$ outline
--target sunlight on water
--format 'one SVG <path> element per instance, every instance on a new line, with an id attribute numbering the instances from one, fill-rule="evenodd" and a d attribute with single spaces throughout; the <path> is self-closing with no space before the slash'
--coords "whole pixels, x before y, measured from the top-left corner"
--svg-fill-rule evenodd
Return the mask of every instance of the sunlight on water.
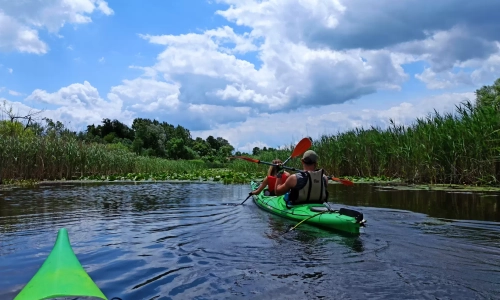
<path id="1" fill-rule="evenodd" d="M 363 212 L 368 222 L 359 237 L 345 236 L 303 224 L 291 233 L 283 234 L 294 222 L 271 215 L 257 208 L 251 200 L 240 206 L 228 205 L 240 203 L 248 196 L 249 186 L 196 183 L 142 183 L 131 184 L 78 185 L 2 191 L 0 195 L 0 299 L 12 299 L 36 272 L 52 248 L 59 228 L 67 228 L 74 251 L 87 272 L 109 298 L 138 299 L 235 299 L 242 297 L 254 299 L 367 298 L 371 299 L 436 298 L 466 299 L 493 298 L 500 293 L 500 222 L 497 197 L 481 197 L 477 195 L 449 195 L 445 193 L 414 191 L 381 192 L 369 185 L 357 185 L 351 188 L 337 185 L 330 187 L 335 207 L 352 207 Z"/>

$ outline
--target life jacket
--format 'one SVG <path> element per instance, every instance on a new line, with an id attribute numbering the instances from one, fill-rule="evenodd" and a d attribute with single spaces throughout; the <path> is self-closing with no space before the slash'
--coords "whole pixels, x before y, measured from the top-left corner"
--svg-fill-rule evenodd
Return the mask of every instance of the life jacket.
<path id="1" fill-rule="evenodd" d="M 271 194 L 273 194 L 275 193 L 275 189 L 277 177 L 275 176 L 267 176 L 268 184 L 268 189 Z M 287 177 L 288 176 L 284 173 L 283 173 L 281 178 L 281 182 L 282 184 L 286 181 Z"/>
<path id="2" fill-rule="evenodd" d="M 289 200 L 293 204 L 320 203 L 326 202 L 328 198 L 328 194 L 327 187 L 325 184 L 324 173 L 323 169 L 312 171 L 300 171 L 301 175 L 307 178 L 306 184 L 300 189 L 292 188 L 289 195 Z"/>

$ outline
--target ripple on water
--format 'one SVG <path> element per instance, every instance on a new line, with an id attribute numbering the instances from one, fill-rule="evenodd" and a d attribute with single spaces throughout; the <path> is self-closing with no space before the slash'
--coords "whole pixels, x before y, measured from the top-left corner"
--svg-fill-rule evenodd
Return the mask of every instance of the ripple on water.
<path id="1" fill-rule="evenodd" d="M 250 201 L 238 206 L 226 204 L 241 203 L 248 194 L 248 185 L 236 185 L 149 183 L 139 184 L 95 185 L 7 191 L 0 196 L 1 218 L 0 277 L 8 279 L 0 281 L 0 298 L 12 298 L 32 276 L 49 253 L 59 228 L 67 227 L 74 250 L 82 264 L 106 295 L 126 299 L 309 299 L 313 298 L 372 299 L 491 298 L 500 291 L 498 279 L 500 273 L 499 224 L 495 223 L 430 218 L 423 214 L 388 208 L 359 207 L 369 224 L 359 237 L 346 236 L 316 228 L 304 224 L 292 232 L 284 233 L 294 222 L 271 215 L 259 209 Z"/>

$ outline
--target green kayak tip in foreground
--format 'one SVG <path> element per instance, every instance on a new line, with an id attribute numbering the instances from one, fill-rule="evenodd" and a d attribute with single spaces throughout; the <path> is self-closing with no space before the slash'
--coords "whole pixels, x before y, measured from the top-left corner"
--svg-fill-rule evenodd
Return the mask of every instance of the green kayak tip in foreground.
<path id="1" fill-rule="evenodd" d="M 359 234 L 361 226 L 365 226 L 365 222 L 363 214 L 357 211 L 344 208 L 338 210 L 334 210 L 329 207 L 328 203 L 324 204 L 301 204 L 288 207 L 284 199 L 284 195 L 278 196 L 264 196 L 265 189 L 259 194 L 253 196 L 253 200 L 259 208 L 276 215 L 292 220 L 302 222 L 319 227 L 341 231 L 352 234 Z M 260 184 L 251 181 L 251 189 L 256 190 Z"/>
<path id="2" fill-rule="evenodd" d="M 90 297 L 108 300 L 102 292 L 83 268 L 73 251 L 70 243 L 68 233 L 65 228 L 61 228 L 58 233 L 54 246 L 49 255 L 37 272 L 32 278 L 13 300 L 22 300 L 51 299 L 61 297 Z"/>

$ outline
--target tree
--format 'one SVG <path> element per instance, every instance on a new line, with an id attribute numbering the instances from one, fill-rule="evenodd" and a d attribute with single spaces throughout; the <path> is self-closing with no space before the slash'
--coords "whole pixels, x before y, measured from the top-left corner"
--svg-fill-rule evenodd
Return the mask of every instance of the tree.
<path id="1" fill-rule="evenodd" d="M 221 145 L 220 145 L 218 140 L 216 139 L 211 135 L 207 137 L 206 142 L 209 144 L 210 148 L 216 150 L 214 151 L 218 151 Z"/>
<path id="2" fill-rule="evenodd" d="M 199 137 L 197 137 L 193 142 L 192 150 L 194 150 L 197 154 L 200 157 L 204 157 L 210 154 L 210 145 L 206 141 Z"/>
<path id="3" fill-rule="evenodd" d="M 475 95 L 476 93 L 476 107 L 490 106 L 496 109 L 497 111 L 500 110 L 500 78 L 498 78 L 493 85 L 488 86 L 484 86 L 476 90 Z"/>
<path id="4" fill-rule="evenodd" d="M 261 151 L 259 147 L 254 147 L 252 151 L 252 155 L 259 155 L 259 154 Z"/>
<path id="5" fill-rule="evenodd" d="M 1 106 L 0 104 L 0 118 L 3 114 L 7 115 L 8 119 L 13 123 L 15 121 L 20 121 L 18 122 L 26 121 L 26 125 L 25 123 L 24 127 L 26 129 L 33 123 L 37 120 L 37 116 L 41 114 L 44 110 L 36 110 L 30 109 L 25 115 L 21 115 L 19 112 L 15 113 L 12 105 L 8 105 L 6 100 L 4 100 L 2 104 Z"/>

